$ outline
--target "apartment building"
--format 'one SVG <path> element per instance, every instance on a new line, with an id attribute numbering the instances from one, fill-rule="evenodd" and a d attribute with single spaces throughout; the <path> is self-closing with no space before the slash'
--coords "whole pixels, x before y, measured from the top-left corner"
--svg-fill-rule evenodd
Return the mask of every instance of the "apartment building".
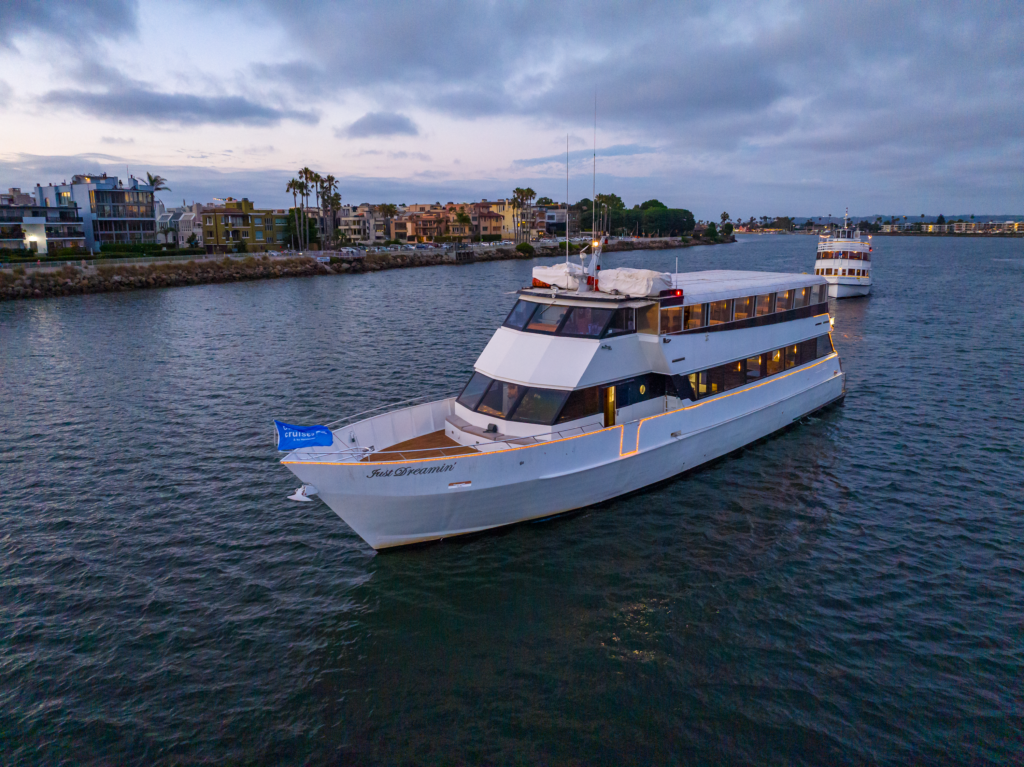
<path id="1" fill-rule="evenodd" d="M 36 204 L 55 208 L 75 206 L 80 211 L 85 239 L 85 247 L 94 250 L 106 243 L 156 243 L 156 222 L 154 212 L 154 189 L 131 176 L 126 182 L 105 174 L 80 174 L 72 177 L 71 183 L 51 184 L 35 187 L 34 194 Z"/>
<path id="2" fill-rule="evenodd" d="M 77 207 L 73 205 L 57 207 L 36 204 L 13 204 L 0 201 L 0 248 L 30 250 L 43 255 L 60 249 L 85 247 L 85 238 L 82 219 L 78 214 Z M 24 203 L 28 195 L 8 195 L 3 200 L 17 200 Z"/>
<path id="3" fill-rule="evenodd" d="M 204 207 L 201 212 L 203 239 L 203 246 L 208 254 L 236 252 L 243 249 L 252 253 L 283 248 L 288 244 L 288 210 L 258 209 L 246 198 L 238 200 L 228 197 L 220 207 Z"/>

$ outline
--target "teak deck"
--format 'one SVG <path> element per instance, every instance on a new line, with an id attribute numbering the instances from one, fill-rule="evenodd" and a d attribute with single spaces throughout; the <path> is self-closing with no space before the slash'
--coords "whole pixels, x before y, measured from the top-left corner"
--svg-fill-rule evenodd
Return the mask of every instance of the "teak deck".
<path id="1" fill-rule="evenodd" d="M 431 433 L 395 444 L 369 456 L 366 460 L 373 462 L 465 455 L 479 452 L 474 448 L 461 445 L 448 437 L 442 429 Z"/>

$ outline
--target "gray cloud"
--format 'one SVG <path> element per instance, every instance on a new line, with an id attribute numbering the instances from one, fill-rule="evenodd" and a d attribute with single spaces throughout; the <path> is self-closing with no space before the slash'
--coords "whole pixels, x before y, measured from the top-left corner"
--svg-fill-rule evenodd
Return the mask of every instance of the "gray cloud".
<path id="1" fill-rule="evenodd" d="M 137 3 L 132 0 L 46 0 L 45 2 L 6 0 L 0 3 L 0 48 L 13 46 L 16 38 L 23 34 L 37 33 L 79 44 L 85 41 L 101 38 L 115 38 L 137 31 Z"/>
<path id="2" fill-rule="evenodd" d="M 125 138 L 104 136 L 100 138 L 101 143 L 113 145 L 131 145 L 135 143 L 133 138 Z"/>
<path id="3" fill-rule="evenodd" d="M 0 108 L 7 106 L 11 99 L 12 89 L 10 85 L 4 81 L 0 79 Z"/>
<path id="4" fill-rule="evenodd" d="M 192 125 L 205 124 L 241 124 L 255 126 L 268 126 L 277 124 L 284 120 L 292 120 L 308 124 L 316 124 L 319 119 L 313 112 L 277 108 L 257 103 L 240 96 L 199 96 L 191 94 L 156 92 L 140 85 L 119 86 L 104 92 L 97 92 L 73 89 L 51 91 L 42 97 L 43 103 L 59 107 L 72 108 L 101 118 L 163 123 L 172 123 Z"/>
<path id="5" fill-rule="evenodd" d="M 335 136 L 341 138 L 345 137 L 350 138 L 385 137 L 400 135 L 416 136 L 419 132 L 417 126 L 411 119 L 404 115 L 392 112 L 370 112 L 361 117 L 347 127 L 335 129 Z"/>

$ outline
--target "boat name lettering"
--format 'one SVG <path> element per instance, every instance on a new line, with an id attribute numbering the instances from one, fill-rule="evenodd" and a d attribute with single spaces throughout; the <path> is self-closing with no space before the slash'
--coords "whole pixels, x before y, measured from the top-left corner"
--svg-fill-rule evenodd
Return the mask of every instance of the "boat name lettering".
<path id="1" fill-rule="evenodd" d="M 454 470 L 456 463 L 420 468 L 410 468 L 404 467 L 384 470 L 380 469 L 373 470 L 371 474 L 365 476 L 369 478 L 398 477 L 406 476 L 443 473 Z"/>

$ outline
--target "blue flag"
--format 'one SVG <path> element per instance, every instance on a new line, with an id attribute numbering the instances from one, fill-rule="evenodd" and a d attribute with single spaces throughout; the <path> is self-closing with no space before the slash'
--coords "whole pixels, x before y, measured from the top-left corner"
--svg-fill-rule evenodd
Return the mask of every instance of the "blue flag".
<path id="1" fill-rule="evenodd" d="M 289 451 L 301 448 L 317 446 L 330 446 L 333 442 L 333 434 L 327 427 L 318 425 L 309 427 L 292 425 L 275 420 L 274 422 L 278 435 L 278 451 Z"/>

